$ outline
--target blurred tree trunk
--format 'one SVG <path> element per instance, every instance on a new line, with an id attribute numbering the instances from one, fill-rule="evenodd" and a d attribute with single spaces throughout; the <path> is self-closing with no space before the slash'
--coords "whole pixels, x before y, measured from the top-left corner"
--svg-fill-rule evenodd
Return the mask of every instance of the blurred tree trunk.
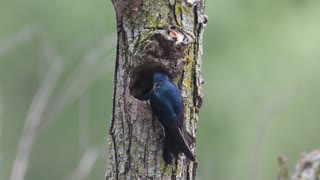
<path id="1" fill-rule="evenodd" d="M 291 178 L 290 179 L 293 180 L 320 180 L 320 150 L 315 150 L 312 152 L 307 154 L 303 154 L 302 156 L 296 165 L 294 172 Z M 278 159 L 279 165 L 277 180 L 289 180 L 288 174 L 288 170 L 287 163 L 285 158 L 282 154 Z"/>
<path id="2" fill-rule="evenodd" d="M 162 158 L 162 143 L 163 131 L 161 125 L 152 115 L 149 105 L 147 92 L 152 89 L 152 74 L 157 68 L 167 71 L 171 77 L 177 81 L 183 97 L 185 109 L 185 119 L 188 131 L 194 136 L 197 130 L 198 114 L 202 101 L 202 87 L 203 81 L 201 76 L 202 34 L 207 20 L 204 14 L 204 0 L 172 0 L 166 1 L 144 0 L 112 0 L 116 13 L 118 39 L 117 44 L 114 79 L 113 113 L 109 136 L 109 160 L 105 179 L 162 179 L 195 179 L 198 162 L 190 162 L 181 154 L 177 161 L 165 168 L 164 162 Z"/>

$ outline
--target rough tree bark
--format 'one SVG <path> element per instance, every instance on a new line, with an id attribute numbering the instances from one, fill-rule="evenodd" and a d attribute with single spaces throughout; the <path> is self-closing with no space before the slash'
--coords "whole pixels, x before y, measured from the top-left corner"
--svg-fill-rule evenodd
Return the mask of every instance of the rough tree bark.
<path id="1" fill-rule="evenodd" d="M 294 172 L 291 178 L 291 180 L 320 180 L 320 150 L 315 150 L 307 154 L 303 154 L 301 158 L 296 165 Z M 278 173 L 277 180 L 288 180 L 288 170 L 287 163 L 285 158 L 282 154 L 278 159 L 279 167 Z"/>
<path id="2" fill-rule="evenodd" d="M 112 0 L 116 13 L 118 39 L 115 65 L 114 84 L 113 113 L 109 136 L 109 160 L 105 179 L 195 179 L 198 162 L 190 162 L 181 154 L 177 161 L 166 168 L 162 157 L 163 130 L 160 124 L 154 117 L 151 112 L 148 100 L 148 93 L 152 88 L 152 75 L 155 70 L 163 70 L 169 73 L 170 77 L 178 84 L 184 101 L 185 111 L 185 119 L 188 132 L 194 136 L 197 130 L 198 114 L 202 101 L 203 94 L 202 89 L 203 80 L 201 76 L 202 34 L 207 20 L 204 14 L 204 0 L 169 0 L 165 1 L 153 0 Z M 191 149 L 195 150 L 195 146 Z"/>

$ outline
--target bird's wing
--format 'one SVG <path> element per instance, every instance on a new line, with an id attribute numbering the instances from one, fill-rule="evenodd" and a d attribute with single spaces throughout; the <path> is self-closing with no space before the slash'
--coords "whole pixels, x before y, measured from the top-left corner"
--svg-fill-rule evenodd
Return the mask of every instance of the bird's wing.
<path id="1" fill-rule="evenodd" d="M 155 91 L 154 90 L 151 94 L 150 99 L 150 105 L 153 112 L 157 117 L 161 123 L 164 127 L 172 127 L 177 128 L 175 127 L 180 127 L 180 122 L 176 115 L 173 107 L 171 101 L 170 103 L 170 98 L 174 98 L 175 97 L 170 97 L 163 94 L 160 95 L 160 94 Z"/>
<path id="2" fill-rule="evenodd" d="M 174 83 L 175 93 L 174 93 L 176 97 L 175 100 L 174 104 L 173 102 L 174 106 L 174 109 L 177 117 L 180 123 L 180 127 L 183 126 L 184 120 L 184 107 L 182 97 L 179 89 L 177 85 L 175 84 Z"/>
<path id="3" fill-rule="evenodd" d="M 159 120 L 164 127 L 165 128 L 170 128 L 170 129 L 174 128 L 178 128 L 180 127 L 180 123 L 176 115 L 173 115 L 169 117 L 160 118 Z"/>
<path id="4" fill-rule="evenodd" d="M 195 141 L 194 137 L 190 134 L 187 132 L 186 127 L 184 120 L 184 108 L 183 101 L 180 90 L 176 84 L 174 84 L 175 88 L 175 93 L 178 98 L 175 103 L 176 105 L 175 109 L 176 115 L 180 123 L 180 129 L 185 139 L 188 143 L 189 145 L 194 143 Z"/>

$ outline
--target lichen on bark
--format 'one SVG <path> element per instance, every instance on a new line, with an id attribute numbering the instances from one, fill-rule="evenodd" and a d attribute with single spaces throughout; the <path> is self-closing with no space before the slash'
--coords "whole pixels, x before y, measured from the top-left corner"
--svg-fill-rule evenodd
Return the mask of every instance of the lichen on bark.
<path id="1" fill-rule="evenodd" d="M 116 12 L 117 26 L 117 53 L 115 63 L 113 109 L 112 119 L 109 134 L 109 160 L 105 179 L 194 179 L 196 174 L 197 162 L 189 162 L 182 154 L 174 164 L 166 167 L 162 158 L 162 149 L 163 131 L 161 125 L 153 116 L 148 102 L 148 92 L 152 87 L 152 75 L 154 71 L 159 69 L 167 71 L 170 76 L 179 86 L 183 97 L 185 109 L 185 119 L 188 131 L 194 136 L 196 135 L 199 109 L 202 103 L 203 94 L 202 87 L 203 80 L 201 75 L 202 35 L 205 26 L 204 9 L 204 0 L 200 0 L 191 6 L 184 0 L 163 1 L 155 0 L 135 0 L 131 1 L 125 0 L 112 0 Z"/>
<path id="2" fill-rule="evenodd" d="M 320 178 L 320 150 L 316 150 L 312 152 L 307 154 L 304 154 L 297 164 L 293 175 L 292 178 L 292 180 L 319 180 Z"/>

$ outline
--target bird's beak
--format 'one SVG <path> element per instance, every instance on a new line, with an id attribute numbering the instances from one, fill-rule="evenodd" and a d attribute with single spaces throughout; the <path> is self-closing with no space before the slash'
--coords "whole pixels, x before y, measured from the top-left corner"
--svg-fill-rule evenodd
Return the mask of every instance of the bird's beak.
<path id="1" fill-rule="evenodd" d="M 157 84 L 156 82 L 153 87 L 153 89 L 157 89 L 159 86 L 158 82 Z"/>

